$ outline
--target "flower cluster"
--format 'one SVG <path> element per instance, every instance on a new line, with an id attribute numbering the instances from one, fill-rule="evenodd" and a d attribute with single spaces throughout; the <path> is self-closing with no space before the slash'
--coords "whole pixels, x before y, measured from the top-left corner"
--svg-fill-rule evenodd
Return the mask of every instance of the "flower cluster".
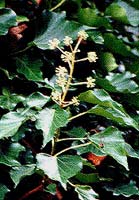
<path id="1" fill-rule="evenodd" d="M 49 42 L 48 44 L 50 49 L 59 49 L 59 50 L 61 53 L 61 58 L 63 62 L 68 63 L 65 65 L 68 65 L 68 71 L 66 67 L 61 66 L 57 67 L 55 71 L 56 75 L 56 83 L 60 88 L 61 89 L 56 89 L 52 92 L 51 96 L 53 100 L 61 106 L 64 107 L 71 105 L 71 104 L 77 106 L 79 105 L 79 102 L 78 97 L 74 97 L 74 95 L 69 101 L 65 101 L 66 97 L 67 94 L 71 86 L 75 85 L 73 86 L 81 85 L 85 84 L 87 88 L 91 88 L 95 86 L 95 79 L 94 79 L 90 76 L 89 78 L 88 76 L 86 80 L 87 81 L 74 83 L 73 78 L 73 74 L 75 66 L 76 63 L 79 62 L 83 61 L 96 62 L 96 61 L 98 58 L 96 52 L 92 51 L 91 52 L 87 52 L 87 56 L 84 58 L 80 59 L 76 59 L 76 53 L 79 52 L 80 52 L 79 47 L 79 46 L 83 39 L 84 40 L 88 40 L 86 39 L 90 36 L 83 30 L 82 30 L 78 32 L 77 37 L 77 41 L 75 45 L 73 47 L 73 41 L 71 37 L 67 36 L 63 39 L 63 43 L 66 48 L 67 49 L 69 48 L 68 52 L 67 50 L 65 52 L 64 48 L 61 48 L 60 43 L 60 41 L 56 38 L 49 40 Z"/>

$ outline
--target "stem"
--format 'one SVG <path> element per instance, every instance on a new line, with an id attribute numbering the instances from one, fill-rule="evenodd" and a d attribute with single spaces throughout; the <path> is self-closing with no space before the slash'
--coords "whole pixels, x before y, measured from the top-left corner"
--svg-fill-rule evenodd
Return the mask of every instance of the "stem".
<path id="1" fill-rule="evenodd" d="M 75 86 L 87 84 L 87 82 L 80 82 L 76 83 L 72 83 L 69 85 Z"/>
<path id="2" fill-rule="evenodd" d="M 43 184 L 40 184 L 40 185 L 33 189 L 24 194 L 19 200 L 22 200 L 27 198 L 32 194 L 39 191 L 43 190 L 43 186 L 44 188 Z"/>
<path id="3" fill-rule="evenodd" d="M 62 102 L 64 102 L 66 96 L 70 86 L 70 82 L 71 83 L 74 70 L 75 58 L 75 52 L 72 52 L 72 54 L 73 54 L 71 63 L 70 68 L 70 72 L 69 76 L 65 89 L 65 91 L 62 96 Z"/>
<path id="4" fill-rule="evenodd" d="M 80 36 L 79 38 L 73 52 L 76 53 L 79 46 L 82 40 L 82 38 Z"/>
<path id="5" fill-rule="evenodd" d="M 55 154 L 54 153 L 55 147 L 55 141 L 56 140 L 52 139 L 52 144 L 51 155 Z"/>
<path id="6" fill-rule="evenodd" d="M 56 157 L 63 153 L 72 149 L 80 148 L 86 146 L 90 145 L 91 144 L 93 143 L 91 142 L 87 142 L 87 143 L 73 146 L 67 148 L 62 150 L 54 155 Z"/>
<path id="7" fill-rule="evenodd" d="M 83 59 L 79 59 L 74 62 L 80 62 L 88 60 L 88 58 L 81 58 Z"/>
<path id="8" fill-rule="evenodd" d="M 75 185 L 68 180 L 67 182 L 73 187 L 76 188 L 76 185 Z"/>
<path id="9" fill-rule="evenodd" d="M 85 112 L 83 112 L 71 117 L 70 119 L 69 117 L 69 121 L 73 120 L 74 119 L 84 115 L 88 113 L 87 112 L 86 110 Z"/>
<path id="10" fill-rule="evenodd" d="M 67 141 L 74 140 L 84 140 L 88 138 L 61 138 L 63 139 L 58 139 L 57 142 Z"/>
<path id="11" fill-rule="evenodd" d="M 50 11 L 53 11 L 60 7 L 65 1 L 66 3 L 66 0 L 61 0 L 57 5 L 50 9 Z"/>
<path id="12" fill-rule="evenodd" d="M 15 56 L 26 51 L 35 45 L 33 44 L 32 44 L 28 46 L 22 50 L 15 52 L 11 53 L 10 56 Z"/>

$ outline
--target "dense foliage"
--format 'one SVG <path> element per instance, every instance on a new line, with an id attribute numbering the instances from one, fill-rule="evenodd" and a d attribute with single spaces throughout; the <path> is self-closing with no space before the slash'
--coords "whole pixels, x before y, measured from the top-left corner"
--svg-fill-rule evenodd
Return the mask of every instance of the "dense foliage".
<path id="1" fill-rule="evenodd" d="M 0 128 L 0 200 L 33 200 L 53 199 L 108 200 L 114 200 L 139 199 L 139 173 L 138 169 L 139 161 L 139 68 L 139 5 L 138 0 L 61 0 L 50 1 L 42 0 L 9 0 L 5 1 L 1 0 L 0 5 Z"/>

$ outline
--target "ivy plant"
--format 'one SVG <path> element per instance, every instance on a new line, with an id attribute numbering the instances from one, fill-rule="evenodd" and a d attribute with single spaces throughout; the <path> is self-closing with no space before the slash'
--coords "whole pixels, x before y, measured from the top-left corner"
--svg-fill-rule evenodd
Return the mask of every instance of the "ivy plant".
<path id="1" fill-rule="evenodd" d="M 84 0 L 60 1 L 19 1 L 13 0 L 0 3 L 0 79 L 0 200 L 49 199 L 69 199 L 91 200 L 120 199 L 125 200 L 131 198 L 138 199 L 139 175 L 137 167 L 139 163 L 139 118 L 138 113 L 139 101 L 139 44 L 138 40 L 139 22 L 139 10 L 138 1 L 113 0 L 97 1 Z"/>

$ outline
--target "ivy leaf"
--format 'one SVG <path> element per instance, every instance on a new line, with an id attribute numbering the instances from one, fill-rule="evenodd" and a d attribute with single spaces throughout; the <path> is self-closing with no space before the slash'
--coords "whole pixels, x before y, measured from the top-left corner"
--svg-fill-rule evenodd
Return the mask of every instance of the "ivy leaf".
<path id="1" fill-rule="evenodd" d="M 37 165 L 33 164 L 27 164 L 29 165 L 25 165 L 14 167 L 13 166 L 10 172 L 10 176 L 14 183 L 15 183 L 15 188 L 24 177 L 32 175 L 35 171 L 35 166 Z"/>
<path id="2" fill-rule="evenodd" d="M 139 24 L 139 10 L 131 6 L 131 5 L 124 1 L 119 0 L 118 3 L 118 5 L 124 8 L 126 12 L 126 15 L 130 24 L 133 26 L 138 26 Z"/>
<path id="3" fill-rule="evenodd" d="M 24 121 L 26 117 L 16 112 L 10 112 L 4 115 L 3 116 L 0 121 L 0 139 L 5 139 L 3 138 L 11 137 L 17 132 L 19 128 L 22 124 Z"/>
<path id="4" fill-rule="evenodd" d="M 39 112 L 39 113 L 37 117 L 36 126 L 37 129 L 41 129 L 43 132 L 43 148 L 54 136 L 56 128 L 57 129 L 61 127 L 66 126 L 66 125 L 68 121 L 68 113 L 64 110 L 60 108 L 55 108 L 57 109 L 51 108 L 46 108 Z"/>
<path id="5" fill-rule="evenodd" d="M 129 170 L 128 168 L 127 157 L 128 155 L 132 157 L 139 157 L 137 154 L 135 156 L 135 151 L 134 151 L 131 146 L 131 150 L 133 151 L 129 151 L 130 145 L 125 142 L 121 132 L 116 128 L 112 127 L 110 127 L 98 134 L 95 134 L 89 137 L 91 141 L 99 146 L 101 142 L 102 143 L 103 141 L 103 147 L 102 151 L 108 155 L 109 155 L 115 159 L 118 163 L 122 165 L 128 170 Z"/>
<path id="6" fill-rule="evenodd" d="M 110 33 L 106 33 L 105 35 L 104 33 L 104 44 L 105 48 L 109 49 L 112 53 L 116 53 L 126 57 L 128 56 L 132 57 L 134 55 L 132 55 L 130 46 L 126 45 L 122 40 L 123 39 L 118 39 L 114 34 Z"/>
<path id="7" fill-rule="evenodd" d="M 82 93 L 79 95 L 79 99 L 82 101 L 88 102 L 89 103 L 96 104 L 98 105 L 88 110 L 86 113 L 89 113 L 99 115 L 105 117 L 118 123 L 121 125 L 124 125 L 131 126 L 138 130 L 139 129 L 138 124 L 137 122 L 126 113 L 122 105 L 113 100 L 112 99 L 106 91 L 102 89 L 96 89 L 93 91 L 89 90 L 89 91 Z"/>
<path id="8" fill-rule="evenodd" d="M 38 169 L 40 169 L 44 171 L 44 174 L 48 175 L 50 179 L 58 181 L 63 185 L 67 183 L 68 179 L 76 175 L 82 168 L 82 160 L 80 156 L 76 156 L 68 155 L 61 156 L 55 157 L 57 156 L 51 156 L 47 154 L 43 153 L 39 153 L 36 158 L 37 160 L 37 165 Z"/>
<path id="9" fill-rule="evenodd" d="M 115 188 L 111 187 L 104 186 L 104 188 L 108 191 L 114 192 L 113 193 L 113 195 L 118 196 L 123 195 L 121 196 L 127 197 L 127 198 L 132 196 L 135 195 L 139 195 L 139 191 L 136 185 L 136 182 L 131 180 L 128 184 L 121 184 L 116 187 Z"/>
<path id="10" fill-rule="evenodd" d="M 1 26 L 0 31 L 0 35 L 5 35 L 7 34 L 10 27 L 15 26 L 17 25 L 16 20 L 16 13 L 12 10 L 8 8 L 0 8 L 0 28 Z"/>
<path id="11" fill-rule="evenodd" d="M 5 198 L 6 193 L 10 191 L 5 185 L 0 183 L 0 200 L 4 200 Z"/>
<path id="12" fill-rule="evenodd" d="M 88 8 L 81 8 L 78 13 L 78 20 L 81 24 L 85 24 L 91 27 L 102 27 L 102 26 L 106 28 L 106 29 L 110 29 L 112 28 L 110 24 L 109 23 L 108 19 L 103 17 L 103 16 L 98 15 L 98 10 L 93 8 L 94 9 Z"/>
<path id="13" fill-rule="evenodd" d="M 75 190 L 78 194 L 79 199 L 82 200 L 98 200 L 96 198 L 98 197 L 97 193 L 89 186 L 87 185 L 81 186 L 83 185 L 78 185 L 80 186 L 76 186 Z"/>
<path id="14" fill-rule="evenodd" d="M 39 22 L 37 22 L 35 23 L 42 26 L 38 27 L 38 31 L 36 37 L 34 41 L 34 44 L 39 48 L 45 50 L 45 49 L 49 49 L 48 42 L 48 41 L 54 39 L 52 38 L 56 38 L 61 41 L 63 40 L 65 36 L 69 36 L 76 40 L 77 36 L 77 33 L 81 30 L 87 30 L 92 29 L 91 27 L 83 26 L 80 24 L 76 22 L 72 21 L 67 21 L 66 18 L 66 14 L 65 12 L 57 13 L 45 11 L 43 11 L 43 12 L 40 18 L 39 17 Z"/>
<path id="15" fill-rule="evenodd" d="M 13 142 L 13 143 L 7 146 L 5 145 L 4 149 L 1 145 L 0 159 L 0 163 L 8 166 L 19 166 L 21 165 L 18 160 L 19 153 L 25 150 L 25 148 L 23 146 L 16 142 Z"/>
<path id="16" fill-rule="evenodd" d="M 85 173 L 80 172 L 74 177 L 81 182 L 81 183 L 86 184 L 99 182 L 100 180 L 98 173 L 89 173 L 85 174 Z"/>
<path id="17" fill-rule="evenodd" d="M 137 187 L 135 182 L 134 181 L 130 181 L 130 183 L 126 185 L 125 184 L 115 188 L 113 192 L 113 194 L 117 196 L 121 195 L 127 197 L 131 197 L 133 195 L 139 195 L 139 191 Z"/>
<path id="18" fill-rule="evenodd" d="M 23 96 L 15 94 L 10 94 L 10 92 L 6 89 L 3 89 L 3 95 L 0 95 L 0 107 L 5 109 L 12 110 L 14 109 L 16 105 L 20 102 L 23 102 L 25 98 Z M 6 92 L 4 91 L 6 90 Z"/>
<path id="19" fill-rule="evenodd" d="M 17 72 L 23 74 L 28 80 L 35 81 L 43 81 L 42 73 L 41 71 L 42 61 L 39 59 L 32 58 L 26 55 L 21 57 L 16 58 L 16 60 Z"/>
<path id="20" fill-rule="evenodd" d="M 37 92 L 30 95 L 30 96 L 26 98 L 25 102 L 24 100 L 24 105 L 26 105 L 30 108 L 34 107 L 38 108 L 42 108 L 50 99 L 51 98 L 47 96 L 42 94 L 43 93 Z"/>
<path id="21" fill-rule="evenodd" d="M 132 94 L 139 92 L 139 88 L 137 84 L 132 80 L 130 79 L 136 76 L 128 71 L 125 71 L 127 72 L 121 74 L 119 73 L 109 73 L 109 75 L 104 78 L 98 78 L 97 81 L 98 84 L 105 89 L 111 92 L 115 92 L 128 93 L 134 93 Z"/>
<path id="22" fill-rule="evenodd" d="M 118 66 L 114 57 L 112 53 L 108 52 L 103 52 L 105 53 L 101 53 L 100 60 L 100 61 L 102 68 L 103 68 L 108 71 L 108 72 L 113 70 L 117 68 Z"/>

